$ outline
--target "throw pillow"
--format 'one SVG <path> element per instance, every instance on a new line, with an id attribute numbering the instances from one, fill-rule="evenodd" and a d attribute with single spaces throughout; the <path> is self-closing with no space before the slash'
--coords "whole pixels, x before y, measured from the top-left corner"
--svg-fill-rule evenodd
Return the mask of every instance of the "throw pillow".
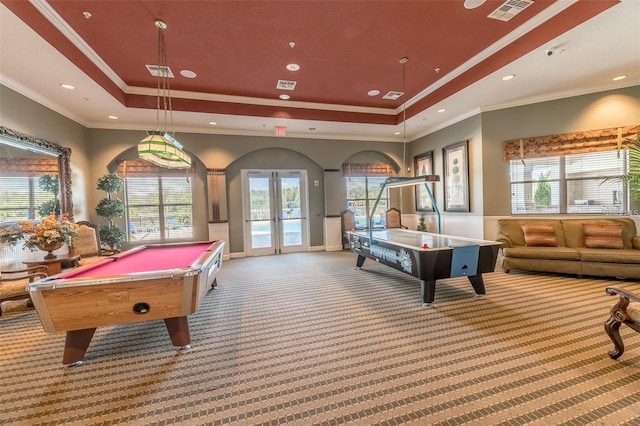
<path id="1" fill-rule="evenodd" d="M 555 247 L 558 245 L 554 227 L 553 225 L 522 225 L 523 235 L 524 233 L 525 246 L 538 246 Z"/>
<path id="2" fill-rule="evenodd" d="M 624 248 L 622 237 L 622 226 L 614 224 L 610 225 L 583 224 L 583 229 L 585 236 L 585 247 L 590 248 L 605 248 L 620 249 Z"/>

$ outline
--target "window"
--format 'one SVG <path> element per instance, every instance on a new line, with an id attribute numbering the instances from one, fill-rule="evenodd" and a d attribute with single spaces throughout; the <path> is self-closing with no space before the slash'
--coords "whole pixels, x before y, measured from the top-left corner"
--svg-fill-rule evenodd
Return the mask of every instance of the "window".
<path id="1" fill-rule="evenodd" d="M 582 214 L 588 213 L 609 214 L 621 214 L 628 210 L 626 190 L 623 183 L 618 181 L 604 181 L 603 177 L 611 177 L 624 175 L 627 169 L 627 158 L 626 151 L 610 151 L 603 151 L 561 156 L 534 158 L 510 161 L 510 170 L 512 214 L 553 213 Z"/>
<path id="2" fill-rule="evenodd" d="M 193 235 L 192 210 L 192 194 L 191 179 L 184 176 L 134 176 L 125 178 L 125 213 L 127 221 L 128 241 L 161 241 L 190 239 Z"/>
<path id="3" fill-rule="evenodd" d="M 381 187 L 387 178 L 385 177 L 349 177 L 344 179 L 346 180 L 347 204 L 348 208 L 354 212 L 355 216 L 356 228 L 361 229 L 368 228 L 370 219 L 375 202 L 381 190 Z M 373 227 L 385 227 L 385 211 L 389 208 L 388 191 L 385 190 L 381 197 L 373 219 Z"/>
<path id="4" fill-rule="evenodd" d="M 38 207 L 42 206 L 55 200 L 55 195 L 40 188 L 38 181 L 39 177 L 15 176 L 9 177 L 0 177 L 0 222 L 4 221 L 34 219 L 45 216 L 39 213 Z"/>

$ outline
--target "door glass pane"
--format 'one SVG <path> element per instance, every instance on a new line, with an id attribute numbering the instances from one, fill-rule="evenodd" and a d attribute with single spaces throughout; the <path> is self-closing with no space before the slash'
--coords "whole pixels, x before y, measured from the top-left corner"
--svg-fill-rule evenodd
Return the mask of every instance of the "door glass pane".
<path id="1" fill-rule="evenodd" d="M 270 208 L 270 196 L 269 185 L 270 179 L 266 177 L 249 177 L 249 195 L 251 230 L 251 240 L 252 248 L 267 248 L 272 246 L 272 226 Z"/>
<path id="2" fill-rule="evenodd" d="M 300 177 L 295 177 L 284 177 L 280 178 L 280 182 L 281 194 L 280 193 L 281 204 L 282 236 L 283 246 L 302 245 L 302 229 L 301 212 L 300 189 Z"/>

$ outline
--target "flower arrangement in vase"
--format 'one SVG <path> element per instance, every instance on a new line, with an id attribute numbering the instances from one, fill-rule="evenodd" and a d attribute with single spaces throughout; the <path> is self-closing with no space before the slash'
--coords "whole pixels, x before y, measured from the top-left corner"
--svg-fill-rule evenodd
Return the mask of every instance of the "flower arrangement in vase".
<path id="1" fill-rule="evenodd" d="M 38 222 L 32 221 L 22 221 L 18 222 L 22 230 L 12 236 L 13 243 L 24 240 L 23 246 L 31 251 L 41 250 L 49 252 L 44 259 L 50 259 L 54 257 L 53 251 L 59 249 L 65 242 L 69 242 L 70 238 L 78 235 L 77 230 L 77 225 L 69 220 L 66 215 L 57 216 L 52 214 L 45 217 Z"/>

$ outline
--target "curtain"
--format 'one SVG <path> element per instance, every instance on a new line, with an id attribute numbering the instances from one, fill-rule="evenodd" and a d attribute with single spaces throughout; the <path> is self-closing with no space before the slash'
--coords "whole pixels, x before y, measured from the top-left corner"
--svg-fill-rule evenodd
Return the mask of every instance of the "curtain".
<path id="1" fill-rule="evenodd" d="M 343 175 L 346 177 L 352 176 L 357 177 L 366 177 L 377 176 L 388 177 L 394 175 L 394 170 L 392 164 L 382 163 L 367 163 L 363 164 L 349 163 L 343 163 Z"/>
<path id="2" fill-rule="evenodd" d="M 503 143 L 503 157 L 505 161 L 512 160 L 584 153 L 617 150 L 626 148 L 625 139 L 634 137 L 640 130 L 640 125 L 630 126 L 561 134 L 508 140 Z"/>
<path id="3" fill-rule="evenodd" d="M 44 174 L 53 174 L 58 175 L 58 158 L 0 158 L 0 175 L 7 176 L 17 175 L 22 176 L 27 176 L 31 177 L 36 176 L 40 176 Z"/>
<path id="4" fill-rule="evenodd" d="M 213 222 L 223 222 L 227 221 L 226 181 L 225 169 L 207 168 L 207 182 L 210 205 L 210 220 Z"/>

